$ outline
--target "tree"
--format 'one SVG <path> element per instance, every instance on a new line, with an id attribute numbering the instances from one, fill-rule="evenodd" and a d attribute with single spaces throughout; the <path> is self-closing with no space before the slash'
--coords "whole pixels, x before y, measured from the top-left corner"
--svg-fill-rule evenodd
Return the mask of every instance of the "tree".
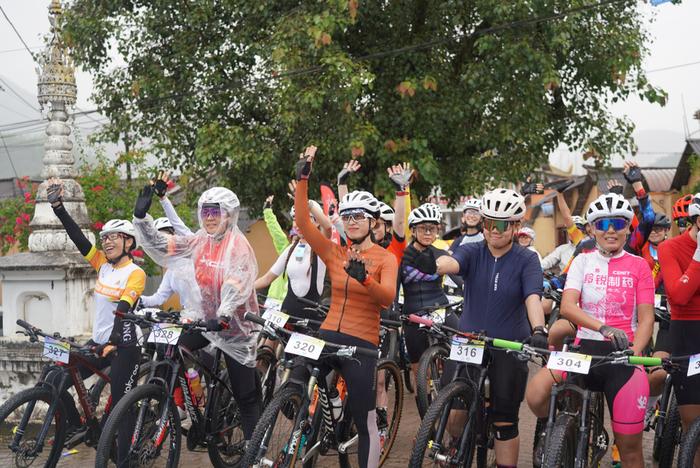
<path id="1" fill-rule="evenodd" d="M 663 104 L 666 94 L 649 84 L 641 67 L 647 36 L 637 2 L 630 0 L 523 0 L 385 1 L 329 0 L 319 2 L 202 0 L 195 2 L 163 2 L 95 0 L 74 0 L 66 16 L 65 30 L 77 62 L 95 76 L 95 100 L 110 119 L 110 132 L 132 134 L 132 141 L 147 141 L 165 164 L 198 173 L 219 172 L 247 205 L 258 209 L 267 193 L 283 195 L 298 153 L 310 142 L 320 147 L 317 175 L 330 180 L 349 157 L 360 158 L 364 167 L 358 184 L 382 196 L 391 190 L 383 169 L 398 161 L 411 161 L 421 174 L 414 190 L 424 198 L 437 183 L 450 199 L 505 181 L 515 181 L 547 161 L 548 154 L 561 143 L 595 156 L 601 165 L 613 153 L 630 149 L 631 121 L 612 117 L 608 105 L 633 94 Z M 113 49 L 121 57 L 118 65 L 110 60 Z"/>

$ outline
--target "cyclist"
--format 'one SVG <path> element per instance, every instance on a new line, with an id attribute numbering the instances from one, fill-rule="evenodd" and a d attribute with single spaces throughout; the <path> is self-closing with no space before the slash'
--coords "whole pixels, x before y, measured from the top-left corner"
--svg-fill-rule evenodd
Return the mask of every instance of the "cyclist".
<path id="1" fill-rule="evenodd" d="M 96 345 L 96 353 L 98 357 L 94 365 L 99 369 L 111 366 L 110 372 L 112 404 L 117 404 L 120 400 L 135 384 L 135 379 L 138 373 L 140 358 L 140 347 L 138 343 L 140 331 L 133 322 L 120 319 L 114 312 L 129 312 L 143 292 L 146 276 L 143 270 L 133 263 L 131 253 L 136 246 L 135 230 L 132 224 L 127 220 L 113 219 L 105 223 L 99 235 L 102 245 L 102 250 L 98 250 L 87 238 L 68 212 L 63 203 L 63 183 L 60 179 L 52 178 L 47 181 L 47 198 L 54 212 L 78 250 L 95 269 L 98 277 L 94 290 L 95 311 L 93 317 L 93 328 L 91 340 L 87 343 Z M 64 390 L 60 396 L 66 406 L 69 427 L 67 441 L 81 424 L 80 417 L 72 397 Z M 126 456 L 123 450 L 128 448 L 128 440 L 119 439 L 119 458 L 122 459 Z M 86 368 L 80 373 L 85 377 L 91 374 Z"/>
<path id="2" fill-rule="evenodd" d="M 685 356 L 700 353 L 700 288 L 700 244 L 697 240 L 700 227 L 700 194 L 696 194 L 688 207 L 689 226 L 684 233 L 659 245 L 659 260 L 663 274 L 664 285 L 671 311 L 671 323 L 670 328 L 672 356 Z M 684 431 L 687 430 L 689 424 L 700 416 L 700 374 L 688 377 L 685 371 L 672 374 L 673 384 Z M 700 464 L 700 454 L 696 454 L 695 465 Z"/>
<path id="3" fill-rule="evenodd" d="M 581 353 L 591 355 L 607 355 L 614 351 L 625 351 L 631 342 L 634 353 L 640 355 L 650 340 L 654 319 L 653 311 L 654 287 L 650 269 L 644 260 L 625 251 L 624 248 L 634 214 L 630 205 L 621 195 L 611 193 L 600 196 L 590 204 L 586 218 L 593 228 L 597 247 L 595 251 L 581 254 L 574 259 L 569 269 L 561 306 L 561 314 L 578 327 L 577 336 Z M 587 388 L 604 393 L 609 407 L 615 440 L 625 467 L 643 466 L 642 435 L 649 388 L 644 370 L 640 367 L 604 365 L 593 367 L 584 378 Z M 545 418 L 548 413 L 551 386 L 562 377 L 562 372 L 542 368 L 530 381 L 527 392 L 528 405 L 538 418 Z"/>
<path id="4" fill-rule="evenodd" d="M 511 189 L 496 189 L 483 195 L 480 212 L 483 218 L 485 242 L 467 244 L 457 247 L 452 256 L 443 256 L 437 259 L 437 274 L 458 274 L 464 278 L 464 307 L 459 323 L 459 329 L 465 331 L 483 331 L 490 337 L 522 341 L 528 339 L 537 347 L 547 347 L 547 342 L 541 300 L 543 280 L 542 269 L 535 253 L 518 245 L 512 240 L 526 211 L 524 197 Z M 490 383 L 490 413 L 494 426 L 496 459 L 499 467 L 513 467 L 517 465 L 519 448 L 518 413 L 525 393 L 528 371 L 527 365 L 514 356 L 494 349 L 488 372 Z M 455 438 L 462 432 L 466 418 L 465 411 L 458 411 L 452 416 L 449 431 Z M 445 384 L 454 376 L 455 362 L 447 361 L 442 378 Z"/>
<path id="5" fill-rule="evenodd" d="M 482 231 L 482 219 L 480 212 L 481 200 L 478 198 L 469 198 L 464 205 L 461 221 L 462 225 L 461 230 L 461 235 L 456 238 L 450 246 L 449 252 L 451 253 L 459 246 L 467 243 L 484 241 L 484 237 Z"/>
<path id="6" fill-rule="evenodd" d="M 272 203 L 274 199 L 274 195 L 269 195 L 266 199 L 263 206 L 263 216 L 268 232 L 270 235 L 275 251 L 278 256 L 290 245 L 290 238 L 294 232 L 293 229 L 288 238 L 288 236 L 280 225 L 275 214 L 272 209 Z M 279 277 L 271 282 L 267 290 L 267 297 L 265 301 L 264 307 L 275 309 L 280 307 L 287 293 L 287 282 L 284 277 Z"/>
<path id="7" fill-rule="evenodd" d="M 572 236 L 567 230 L 567 242 L 558 246 L 551 252 L 542 259 L 541 264 L 543 271 L 556 270 L 556 272 L 560 272 L 564 270 L 568 264 L 575 250 L 575 246 L 572 241 Z M 578 232 L 585 232 L 585 220 L 580 216 L 572 216 L 571 218 Z"/>
<path id="8" fill-rule="evenodd" d="M 528 249 L 536 253 L 539 261 L 542 262 L 542 258 L 537 250 L 534 245 L 534 243 L 536 236 L 534 229 L 527 227 L 521 227 L 519 231 L 516 234 L 516 238 L 520 246 Z"/>
<path id="9" fill-rule="evenodd" d="M 251 247 L 237 225 L 240 209 L 239 200 L 233 192 L 223 187 L 214 187 L 203 192 L 199 199 L 197 210 L 200 229 L 191 236 L 166 236 L 156 230 L 151 217 L 147 213 L 151 205 L 153 189 L 151 185 L 146 185 L 139 195 L 134 210 L 134 224 L 144 249 L 157 264 L 166 265 L 172 259 L 191 259 L 194 265 L 194 272 L 178 273 L 182 282 L 187 282 L 191 289 L 200 292 L 201 302 L 191 308 L 198 319 L 206 320 L 209 332 L 202 334 L 191 334 L 181 337 L 179 344 L 193 351 L 203 348 L 211 342 L 224 351 L 232 393 L 240 409 L 242 430 L 246 441 L 250 439 L 261 410 L 260 384 L 255 366 L 257 332 L 249 321 L 243 319 L 245 312 L 258 313 L 258 306 L 253 285 L 257 274 L 257 263 Z M 228 321 L 228 329 L 219 333 L 224 321 Z"/>
<path id="10" fill-rule="evenodd" d="M 384 249 L 372 242 L 371 234 L 379 214 L 379 204 L 375 198 L 366 192 L 352 192 L 342 197 L 339 208 L 346 235 L 353 245 L 349 248 L 339 246 L 320 234 L 311 221 L 308 206 L 308 180 L 316 150 L 316 146 L 308 146 L 297 165 L 297 175 L 298 183 L 295 200 L 296 220 L 300 231 L 314 250 L 325 263 L 331 280 L 331 305 L 320 331 L 321 338 L 336 343 L 367 348 L 376 350 L 379 342 L 379 329 L 380 311 L 390 305 L 394 299 L 397 279 L 397 259 Z M 363 467 L 377 467 L 380 453 L 380 444 L 375 407 L 376 395 L 375 381 L 376 359 L 358 356 L 357 360 L 339 360 L 337 364 L 348 387 L 348 407 L 356 426 L 359 438 L 358 451 L 359 464 Z"/>
<path id="11" fill-rule="evenodd" d="M 689 222 L 688 208 L 693 199 L 693 194 L 686 194 L 680 198 L 674 203 L 672 211 L 672 216 L 681 234 L 687 229 Z"/>

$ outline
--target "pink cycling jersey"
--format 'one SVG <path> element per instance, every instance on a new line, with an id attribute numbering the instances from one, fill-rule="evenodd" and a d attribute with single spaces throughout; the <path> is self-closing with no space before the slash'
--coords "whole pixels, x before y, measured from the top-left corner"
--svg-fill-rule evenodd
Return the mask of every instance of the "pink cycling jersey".
<path id="1" fill-rule="evenodd" d="M 579 254 L 573 261 L 568 272 L 565 288 L 580 291 L 579 305 L 583 311 L 606 325 L 625 331 L 630 341 L 634 342 L 634 335 L 637 328 L 637 304 L 654 304 L 654 282 L 649 266 L 644 259 L 624 251 L 613 258 L 603 256 L 597 251 Z M 599 332 L 580 327 L 576 338 L 602 341 L 606 339 Z"/>

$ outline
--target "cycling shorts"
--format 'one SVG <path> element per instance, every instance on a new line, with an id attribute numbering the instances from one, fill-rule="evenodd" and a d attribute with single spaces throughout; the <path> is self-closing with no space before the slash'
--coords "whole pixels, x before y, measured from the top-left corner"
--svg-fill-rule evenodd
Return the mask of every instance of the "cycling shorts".
<path id="1" fill-rule="evenodd" d="M 501 350 L 489 350 L 491 360 L 487 373 L 490 384 L 490 413 L 492 422 L 508 422 L 517 423 L 520 406 L 524 398 L 527 383 L 528 371 L 527 363 L 521 361 L 513 354 L 509 354 Z M 449 360 L 445 364 L 441 380 L 441 387 L 443 388 L 452 381 L 456 371 L 470 379 L 476 387 L 480 366 L 468 365 Z M 454 409 L 467 409 L 465 408 L 458 408 L 459 404 Z"/>
<path id="2" fill-rule="evenodd" d="M 670 329 L 666 328 L 659 327 L 654 343 L 654 352 L 665 352 L 671 354 L 672 350 L 672 343 Z"/>
<path id="3" fill-rule="evenodd" d="M 672 356 L 686 356 L 700 353 L 700 320 L 671 320 L 670 331 L 672 346 Z M 700 404 L 700 373 L 690 377 L 687 376 L 687 363 L 681 363 L 681 370 L 672 374 L 672 381 L 678 405 L 695 405 Z"/>
<path id="4" fill-rule="evenodd" d="M 601 392 L 605 395 L 611 417 L 613 431 L 622 434 L 638 434 L 644 429 L 644 420 L 649 394 L 649 386 L 646 372 L 642 367 L 613 364 L 604 364 L 598 365 L 592 364 L 589 374 L 583 376 L 585 387 L 592 391 Z M 613 351 L 612 343 L 593 340 L 581 340 L 580 353 L 591 355 L 608 355 Z"/>

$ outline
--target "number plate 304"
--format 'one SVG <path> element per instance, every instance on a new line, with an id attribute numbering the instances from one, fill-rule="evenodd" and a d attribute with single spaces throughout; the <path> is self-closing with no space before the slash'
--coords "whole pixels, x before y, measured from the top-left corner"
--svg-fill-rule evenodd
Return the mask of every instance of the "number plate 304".
<path id="1" fill-rule="evenodd" d="M 562 352 L 552 352 L 548 360 L 547 367 L 552 370 L 557 370 L 577 373 L 582 374 L 588 374 L 591 366 L 591 356 L 576 353 Z"/>
<path id="2" fill-rule="evenodd" d="M 285 348 L 285 352 L 309 358 L 317 361 L 325 345 L 325 341 L 302 334 L 294 333 L 293 332 Z"/>
<path id="3" fill-rule="evenodd" d="M 470 340 L 468 338 L 460 337 L 453 337 L 451 346 L 449 360 L 481 365 L 483 361 L 484 349 L 484 343 L 480 341 Z"/>

